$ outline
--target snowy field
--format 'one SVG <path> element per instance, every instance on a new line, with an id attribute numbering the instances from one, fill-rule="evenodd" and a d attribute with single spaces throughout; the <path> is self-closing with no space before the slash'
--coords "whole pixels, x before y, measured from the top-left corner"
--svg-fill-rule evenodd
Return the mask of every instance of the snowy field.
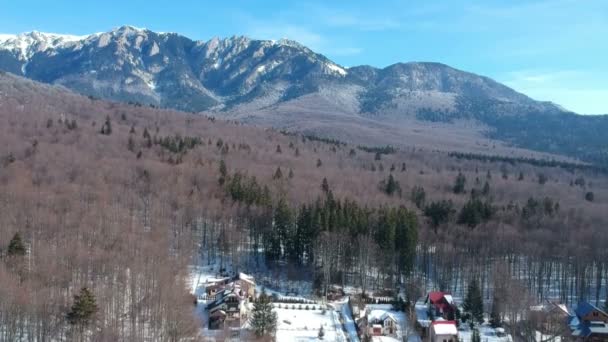
<path id="1" fill-rule="evenodd" d="M 288 309 L 275 307 L 275 311 L 278 316 L 278 323 L 276 335 L 277 341 L 288 342 L 319 341 L 318 336 L 321 325 L 325 333 L 323 340 L 328 341 L 347 341 L 340 324 L 338 312 L 331 310 L 326 310 L 324 315 L 317 305 L 316 310 L 305 310 L 291 309 L 291 304 Z"/>
<path id="2" fill-rule="evenodd" d="M 487 322 L 482 325 L 477 327 L 479 331 L 482 342 L 511 342 L 512 340 L 511 336 L 509 335 L 501 337 L 497 335 L 495 329 L 491 327 Z M 467 324 L 461 324 L 458 330 L 459 338 L 462 342 L 467 342 L 471 341 L 472 331 Z"/>

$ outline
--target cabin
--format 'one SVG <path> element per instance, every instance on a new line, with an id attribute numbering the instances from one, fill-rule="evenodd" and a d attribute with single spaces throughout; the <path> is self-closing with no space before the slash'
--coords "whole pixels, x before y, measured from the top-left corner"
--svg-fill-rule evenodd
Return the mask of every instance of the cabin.
<path id="1" fill-rule="evenodd" d="M 206 308 L 209 315 L 209 329 L 240 328 L 244 322 L 248 320 L 248 303 L 255 298 L 255 283 L 254 278 L 243 273 L 239 273 L 235 277 L 218 279 L 213 282 L 209 282 L 206 288 L 208 294 L 211 301 Z"/>
<path id="2" fill-rule="evenodd" d="M 256 284 L 254 278 L 244 273 L 240 273 L 232 279 L 233 283 L 241 289 L 242 293 L 241 295 L 245 296 L 250 299 L 253 299 L 255 296 L 255 290 Z"/>
<path id="3" fill-rule="evenodd" d="M 433 315 L 433 317 L 438 318 L 440 317 L 446 320 L 450 320 L 450 321 L 455 319 L 456 306 L 453 298 L 451 294 L 446 293 L 439 291 L 433 291 L 428 294 L 425 300 L 429 310 Z"/>
<path id="4" fill-rule="evenodd" d="M 241 321 L 246 320 L 247 316 L 247 300 L 239 294 L 240 290 L 236 288 L 224 290 L 216 295 L 216 299 L 211 303 L 207 305 L 207 310 L 209 314 L 209 329 L 221 329 L 225 327 L 241 327 Z"/>
<path id="5" fill-rule="evenodd" d="M 458 342 L 458 331 L 457 326 L 455 321 L 438 320 L 432 322 L 430 328 L 429 338 L 429 342 Z"/>
<path id="6" fill-rule="evenodd" d="M 528 319 L 536 322 L 540 322 L 539 330 L 547 335 L 554 335 L 563 337 L 567 337 L 569 330 L 564 323 L 572 315 L 566 305 L 548 301 L 546 303 L 530 307 Z"/>
<path id="7" fill-rule="evenodd" d="M 376 313 L 376 315 L 372 314 L 377 310 L 373 310 L 368 317 L 368 327 L 369 329 L 368 334 L 371 336 L 391 336 L 396 334 L 397 330 L 397 325 L 398 323 L 394 316 L 387 312 L 381 313 L 380 314 Z"/>
<path id="8" fill-rule="evenodd" d="M 394 312 L 390 310 L 391 306 L 389 305 L 376 305 L 372 307 L 368 305 L 364 310 L 360 310 L 358 316 L 354 316 L 360 334 L 362 339 L 376 337 L 397 337 L 400 328 L 398 319 L 395 317 Z"/>
<path id="9" fill-rule="evenodd" d="M 604 342 L 608 342 L 608 314 L 594 305 L 588 302 L 582 302 L 577 305 L 575 312 L 575 314 L 569 317 L 568 322 L 571 332 L 571 338 L 577 341 Z"/>

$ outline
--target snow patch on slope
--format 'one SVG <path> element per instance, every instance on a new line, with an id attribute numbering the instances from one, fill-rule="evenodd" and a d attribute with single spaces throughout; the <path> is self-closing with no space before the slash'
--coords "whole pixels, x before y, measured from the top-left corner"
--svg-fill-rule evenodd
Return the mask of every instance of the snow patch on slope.
<path id="1" fill-rule="evenodd" d="M 335 64 L 328 62 L 326 64 L 325 62 L 325 67 L 332 72 L 336 73 L 342 76 L 346 76 L 347 75 L 347 71 L 343 68 Z"/>
<path id="2" fill-rule="evenodd" d="M 0 49 L 11 51 L 22 61 L 28 61 L 35 53 L 49 50 L 53 50 L 71 45 L 77 42 L 87 39 L 90 35 L 82 36 L 68 35 L 62 34 L 46 33 L 35 31 L 14 35 L 4 34 L 0 35 Z"/>

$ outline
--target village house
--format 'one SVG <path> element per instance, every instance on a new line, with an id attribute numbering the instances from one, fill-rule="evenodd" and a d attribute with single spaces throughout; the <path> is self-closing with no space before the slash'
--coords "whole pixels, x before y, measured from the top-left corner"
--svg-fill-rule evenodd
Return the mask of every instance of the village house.
<path id="1" fill-rule="evenodd" d="M 548 301 L 545 304 L 533 306 L 530 309 L 528 320 L 540 323 L 538 329 L 543 333 L 547 335 L 554 336 L 566 337 L 570 334 L 570 330 L 566 324 L 568 320 L 572 315 L 569 311 L 566 305 Z"/>
<path id="2" fill-rule="evenodd" d="M 447 320 L 454 320 L 455 318 L 456 306 L 453 299 L 452 295 L 450 294 L 439 291 L 433 291 L 428 294 L 425 300 L 429 311 L 434 318 L 438 318 L 440 317 Z"/>
<path id="3" fill-rule="evenodd" d="M 382 336 L 391 337 L 397 337 L 399 328 L 399 322 L 393 313 L 389 310 L 390 304 L 386 309 L 379 306 L 373 307 L 368 306 L 365 310 L 359 311 L 359 316 L 356 320 L 361 337 L 378 337 Z"/>
<path id="4" fill-rule="evenodd" d="M 427 339 L 431 338 L 434 321 L 454 321 L 455 319 L 457 307 L 451 294 L 440 291 L 432 291 L 415 303 L 416 322 L 416 326 L 419 333 L 422 338 Z M 442 325 L 446 323 L 438 323 Z"/>
<path id="5" fill-rule="evenodd" d="M 608 314 L 594 305 L 588 302 L 581 302 L 576 306 L 575 314 L 569 317 L 568 321 L 571 331 L 571 337 L 577 341 L 608 342 Z"/>
<path id="6" fill-rule="evenodd" d="M 431 322 L 429 337 L 429 342 L 458 342 L 458 330 L 455 321 L 438 320 Z"/>
<path id="7" fill-rule="evenodd" d="M 209 282 L 206 291 L 211 301 L 206 307 L 209 315 L 209 329 L 236 328 L 240 328 L 243 323 L 247 321 L 249 312 L 248 304 L 255 296 L 255 284 L 253 277 L 240 273 L 234 277 L 213 282 Z"/>

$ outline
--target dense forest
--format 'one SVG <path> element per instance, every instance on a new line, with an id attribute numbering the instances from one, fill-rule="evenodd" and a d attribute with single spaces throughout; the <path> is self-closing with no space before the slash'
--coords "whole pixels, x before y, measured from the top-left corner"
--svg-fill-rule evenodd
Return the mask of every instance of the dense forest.
<path id="1" fill-rule="evenodd" d="M 200 323 L 194 317 L 188 287 L 188 265 L 219 260 L 223 265 L 276 279 L 311 282 L 319 296 L 332 284 L 349 285 L 367 292 L 393 294 L 402 287 L 412 299 L 433 287 L 463 294 L 471 280 L 478 280 L 487 306 L 500 290 L 503 314 L 517 316 L 527 305 L 549 298 L 571 303 L 583 298 L 596 302 L 605 300 L 608 275 L 608 242 L 606 208 L 608 201 L 608 177 L 595 168 L 567 168 L 549 163 L 474 157 L 418 149 L 351 145 L 326 138 L 286 133 L 184 113 L 90 99 L 64 90 L 6 75 L 0 77 L 0 340 L 182 341 L 198 339 Z"/>

